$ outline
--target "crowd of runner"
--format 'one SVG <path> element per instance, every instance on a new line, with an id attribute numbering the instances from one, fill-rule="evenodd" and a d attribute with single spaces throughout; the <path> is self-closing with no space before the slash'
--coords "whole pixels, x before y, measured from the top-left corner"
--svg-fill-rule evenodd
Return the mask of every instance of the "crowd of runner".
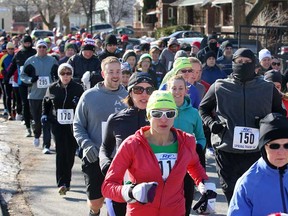
<path id="1" fill-rule="evenodd" d="M 217 35 L 211 34 L 201 42 L 196 41 L 191 44 L 179 44 L 176 38 L 170 38 L 167 44 L 162 40 L 136 45 L 131 44 L 127 35 L 112 35 L 104 32 L 94 35 L 86 33 L 39 39 L 24 35 L 0 37 L 0 76 L 1 96 L 4 106 L 4 115 L 10 121 L 22 121 L 26 129 L 25 137 L 34 137 L 33 146 L 37 147 L 41 146 L 43 154 L 50 154 L 51 140 L 56 144 L 56 178 L 59 195 L 65 195 L 69 191 L 75 154 L 81 158 L 90 216 L 100 215 L 100 211 L 105 199 L 109 216 L 140 215 L 190 215 L 195 185 L 202 196 L 194 209 L 197 213 L 213 213 L 214 209 L 207 205 L 208 200 L 215 200 L 217 193 L 208 187 L 209 179 L 205 171 L 207 156 L 215 157 L 217 174 L 229 207 L 227 215 L 267 215 L 279 212 L 288 213 L 288 133 L 287 129 L 288 91 L 288 70 L 281 60 L 265 48 L 256 53 L 246 48 L 236 49 L 228 39 L 219 45 Z M 269 199 L 276 201 L 271 204 L 264 198 L 267 191 Z M 257 176 L 255 169 L 261 169 L 261 177 Z M 256 204 L 258 198 L 266 205 Z M 258 182 L 263 188 L 263 197 L 259 187 Z M 274 190 L 266 189 L 270 183 Z"/>

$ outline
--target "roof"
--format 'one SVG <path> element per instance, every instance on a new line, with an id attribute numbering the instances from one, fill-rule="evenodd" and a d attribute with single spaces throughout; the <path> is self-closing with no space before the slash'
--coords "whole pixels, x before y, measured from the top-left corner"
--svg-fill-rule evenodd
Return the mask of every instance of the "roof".
<path id="1" fill-rule="evenodd" d="M 169 5 L 174 6 L 189 6 L 198 5 L 202 5 L 203 1 L 204 0 L 177 0 L 177 1 Z"/>

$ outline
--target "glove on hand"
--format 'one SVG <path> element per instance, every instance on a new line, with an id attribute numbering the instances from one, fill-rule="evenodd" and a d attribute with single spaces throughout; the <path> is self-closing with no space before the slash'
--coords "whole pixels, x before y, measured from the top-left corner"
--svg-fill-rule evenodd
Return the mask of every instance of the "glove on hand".
<path id="1" fill-rule="evenodd" d="M 224 127 L 223 123 L 220 123 L 216 121 L 214 121 L 210 126 L 210 128 L 211 132 L 215 134 L 219 134 L 224 128 Z"/>
<path id="2" fill-rule="evenodd" d="M 89 163 L 93 163 L 97 161 L 98 159 L 98 151 L 95 146 L 91 145 L 93 146 L 90 146 L 86 148 L 84 148 L 83 153 L 83 158 L 86 157 L 86 159 L 87 159 Z"/>
<path id="3" fill-rule="evenodd" d="M 41 117 L 41 121 L 42 125 L 46 124 L 48 122 L 48 118 L 47 115 L 42 115 Z"/>
<path id="4" fill-rule="evenodd" d="M 149 202 L 153 202 L 156 193 L 156 189 L 158 185 L 158 183 L 156 182 L 150 182 L 144 183 L 146 182 L 135 185 L 125 185 L 123 186 L 121 191 L 123 199 L 127 202 L 135 202 L 135 200 L 143 204 L 145 204 Z"/>
<path id="5" fill-rule="evenodd" d="M 207 192 L 203 194 L 197 202 L 193 207 L 193 210 L 197 212 L 198 214 L 209 213 L 213 213 L 209 211 L 207 213 L 208 200 L 211 199 L 215 199 L 217 197 L 217 193 L 215 191 L 211 190 L 207 190 Z"/>
<path id="6" fill-rule="evenodd" d="M 205 184 L 201 182 L 200 182 L 198 186 L 197 187 L 198 190 L 202 195 L 206 193 L 207 190 Z"/>
<path id="7" fill-rule="evenodd" d="M 32 77 L 31 82 L 32 83 L 36 82 L 38 80 L 39 76 L 36 76 L 36 75 Z"/>

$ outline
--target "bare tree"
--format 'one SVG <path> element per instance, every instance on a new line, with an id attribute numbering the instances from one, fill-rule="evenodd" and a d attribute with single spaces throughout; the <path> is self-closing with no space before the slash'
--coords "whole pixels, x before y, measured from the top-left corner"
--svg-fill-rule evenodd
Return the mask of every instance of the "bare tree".
<path id="1" fill-rule="evenodd" d="M 93 13 L 95 13 L 95 9 L 97 4 L 100 0 L 80 0 L 81 5 L 83 9 L 84 13 L 86 16 L 87 17 L 86 22 L 86 27 L 87 27 L 93 22 L 92 17 Z"/>
<path id="2" fill-rule="evenodd" d="M 108 10 L 110 18 L 110 22 L 113 27 L 116 28 L 119 22 L 124 18 L 128 18 L 133 15 L 132 11 L 133 5 L 133 1 L 129 0 L 109 0 L 109 5 Z"/>
<path id="3" fill-rule="evenodd" d="M 61 22 L 65 27 L 66 25 L 65 33 L 68 34 L 70 33 L 70 23 L 69 16 L 73 9 L 75 5 L 77 0 L 72 0 L 74 1 L 68 0 L 58 0 L 61 1 L 61 5 L 63 5 L 61 12 L 59 13 Z M 62 28 L 61 24 L 60 26 L 60 30 Z"/>

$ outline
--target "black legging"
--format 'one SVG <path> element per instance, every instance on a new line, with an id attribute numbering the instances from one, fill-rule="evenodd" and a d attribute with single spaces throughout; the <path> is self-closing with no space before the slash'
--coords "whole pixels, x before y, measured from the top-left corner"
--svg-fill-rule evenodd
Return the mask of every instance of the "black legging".
<path id="1" fill-rule="evenodd" d="M 4 86 L 3 79 L 0 79 L 0 86 L 2 93 L 3 96 L 2 97 L 4 108 L 5 109 L 7 109 L 6 102 L 6 95 Z"/>
<path id="2" fill-rule="evenodd" d="M 21 114 L 22 112 L 22 101 L 20 96 L 19 87 L 13 87 L 13 105 L 16 101 L 16 110 L 17 114 Z"/>
<path id="3" fill-rule="evenodd" d="M 11 116 L 12 112 L 11 102 L 12 100 L 12 90 L 13 92 L 12 84 L 4 84 L 4 86 L 6 97 L 6 107 L 8 111 L 8 112 Z"/>
<path id="4" fill-rule="evenodd" d="M 30 108 L 28 97 L 28 87 L 23 84 L 21 85 L 19 85 L 19 93 L 21 98 L 22 104 L 23 117 L 24 119 L 26 128 L 30 128 L 31 124 L 30 126 L 31 117 Z"/>

